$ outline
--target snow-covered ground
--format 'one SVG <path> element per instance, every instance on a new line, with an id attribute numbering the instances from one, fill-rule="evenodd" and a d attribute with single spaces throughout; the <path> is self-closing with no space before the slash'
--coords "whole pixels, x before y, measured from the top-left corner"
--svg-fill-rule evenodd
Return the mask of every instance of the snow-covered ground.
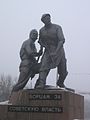
<path id="1" fill-rule="evenodd" d="M 6 101 L 0 102 L 0 105 L 10 105 L 10 104 L 8 100 Z"/>

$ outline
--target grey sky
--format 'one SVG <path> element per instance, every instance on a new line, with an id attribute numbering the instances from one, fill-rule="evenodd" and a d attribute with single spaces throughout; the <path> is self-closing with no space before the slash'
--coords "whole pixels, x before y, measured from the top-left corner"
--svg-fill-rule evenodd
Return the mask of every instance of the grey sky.
<path id="1" fill-rule="evenodd" d="M 90 49 L 89 45 L 90 41 L 90 0 L 39 0 L 0 0 L 0 74 L 4 73 L 5 74 L 9 74 L 13 76 L 18 76 L 19 72 L 18 68 L 20 63 L 19 52 L 22 42 L 28 38 L 29 31 L 33 28 L 35 28 L 39 30 L 43 25 L 40 20 L 41 15 L 44 13 L 50 13 L 52 17 L 52 22 L 61 25 L 66 39 L 65 46 L 66 55 L 69 74 L 67 78 L 65 83 L 69 86 L 75 88 L 75 89 L 90 90 L 89 86 L 90 82 L 90 54 L 89 56 Z M 55 79 L 56 70 L 53 70 L 48 77 L 48 81 L 46 82 L 50 83 L 55 84 Z"/>

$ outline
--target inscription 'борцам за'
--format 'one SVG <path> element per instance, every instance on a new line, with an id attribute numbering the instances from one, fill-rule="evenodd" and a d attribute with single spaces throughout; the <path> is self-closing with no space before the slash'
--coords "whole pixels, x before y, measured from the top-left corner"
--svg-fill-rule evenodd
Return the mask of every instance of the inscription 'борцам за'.
<path id="1" fill-rule="evenodd" d="M 62 98 L 62 94 L 30 94 L 29 99 L 30 100 L 61 100 Z"/>

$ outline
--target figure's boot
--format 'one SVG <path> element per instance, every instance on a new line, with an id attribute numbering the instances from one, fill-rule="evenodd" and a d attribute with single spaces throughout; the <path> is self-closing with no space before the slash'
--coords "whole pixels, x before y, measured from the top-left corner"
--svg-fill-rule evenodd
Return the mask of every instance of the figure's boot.
<path id="1" fill-rule="evenodd" d="M 64 81 L 63 81 L 59 79 L 58 78 L 57 85 L 58 86 L 62 88 L 65 88 Z"/>
<path id="2" fill-rule="evenodd" d="M 35 87 L 33 88 L 38 89 L 44 89 L 45 85 L 46 84 L 42 81 L 44 80 L 38 79 L 36 82 Z"/>
<path id="3" fill-rule="evenodd" d="M 66 87 L 64 84 L 65 79 L 68 73 L 69 72 L 65 73 L 67 74 L 59 75 L 59 79 L 58 79 L 56 84 L 58 84 L 56 85 L 63 88 L 67 88 Z"/>

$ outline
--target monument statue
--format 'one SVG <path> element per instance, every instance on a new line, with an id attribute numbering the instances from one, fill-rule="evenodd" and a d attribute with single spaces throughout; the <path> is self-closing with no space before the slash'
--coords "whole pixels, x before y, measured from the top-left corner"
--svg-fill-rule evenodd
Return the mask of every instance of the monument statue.
<path id="1" fill-rule="evenodd" d="M 37 40 L 38 34 L 37 30 L 35 29 L 31 30 L 29 36 L 28 40 L 24 41 L 20 50 L 20 56 L 21 60 L 20 67 L 19 66 L 20 73 L 18 81 L 16 85 L 14 86 L 10 96 L 7 104 L 5 103 L 0 105 L 0 120 L 51 120 L 73 120 L 77 119 L 80 120 L 84 120 L 84 97 L 76 93 L 74 93 L 74 89 L 68 88 L 64 85 L 64 81 L 68 73 L 67 70 L 66 60 L 65 55 L 64 46 L 65 40 L 61 26 L 52 23 L 50 14 L 46 14 L 42 15 L 41 20 L 45 25 L 45 26 L 40 29 L 39 37 L 38 41 L 40 45 L 40 49 L 38 53 L 37 50 L 35 46 L 35 41 Z M 57 81 L 57 86 L 65 88 L 66 90 L 52 86 L 50 86 L 46 85 L 46 79 L 48 75 L 50 70 L 56 68 L 57 68 L 58 72 L 57 73 L 58 78 Z M 36 73 L 39 73 L 39 76 L 37 80 L 35 85 L 35 89 L 26 89 L 22 90 L 30 78 L 32 79 Z M 39 56 L 43 55 L 42 56 L 42 57 Z M 40 60 L 38 59 L 41 58 Z"/>
<path id="2" fill-rule="evenodd" d="M 39 73 L 39 77 L 35 85 L 35 88 L 39 89 L 43 89 L 45 87 L 47 75 L 48 75 L 50 70 L 57 67 L 59 76 L 57 82 L 57 86 L 61 87 L 65 87 L 64 82 L 65 79 L 68 73 L 67 70 L 65 54 L 64 48 L 63 46 L 65 42 L 65 40 L 61 26 L 54 24 L 51 22 L 51 18 L 50 14 L 43 14 L 41 18 L 41 20 L 44 24 L 44 27 L 41 28 L 39 34 L 39 41 L 38 41 L 41 46 L 41 48 L 45 48 L 45 50 L 41 59 L 41 65 Z"/>
<path id="3" fill-rule="evenodd" d="M 20 52 L 21 63 L 19 68 L 20 72 L 19 79 L 18 78 L 18 83 L 14 86 L 12 91 L 16 91 L 20 90 L 24 88 L 30 77 L 32 79 L 35 75 L 35 74 L 39 73 L 39 76 L 37 80 L 35 85 L 35 89 L 44 89 L 46 86 L 46 79 L 51 69 L 53 69 L 57 67 L 57 73 L 58 79 L 56 84 L 60 87 L 66 88 L 64 84 L 65 79 L 68 73 L 67 70 L 66 60 L 65 55 L 64 46 L 65 40 L 62 29 L 60 25 L 54 24 L 51 21 L 51 15 L 49 14 L 43 14 L 41 18 L 41 20 L 44 24 L 44 27 L 41 28 L 39 32 L 39 38 L 38 42 L 40 45 L 40 49 L 38 53 L 35 46 L 35 41 L 37 40 L 38 34 L 37 30 L 35 29 L 31 30 L 30 34 L 29 35 L 29 39 L 25 41 L 22 45 Z M 42 55 L 40 63 L 38 63 L 39 57 Z M 44 51 L 45 52 L 43 52 L 43 48 L 45 48 Z M 36 60 L 36 57 L 38 57 L 38 60 Z M 43 53 L 43 55 L 41 54 Z"/>
<path id="4" fill-rule="evenodd" d="M 37 40 L 38 34 L 37 30 L 35 29 L 31 30 L 31 31 L 29 35 L 29 39 L 23 42 L 22 46 L 20 50 L 20 54 L 21 62 L 19 69 L 20 73 L 18 81 L 18 83 L 14 86 L 12 91 L 17 91 L 23 89 L 31 76 L 31 80 L 33 78 L 35 74 L 39 72 L 40 67 L 40 63 L 38 63 L 38 60 L 37 61 L 35 57 L 38 57 L 39 60 L 39 56 L 41 56 L 42 52 L 41 54 L 41 49 L 37 54 L 37 51 L 35 45 L 35 41 Z"/>

